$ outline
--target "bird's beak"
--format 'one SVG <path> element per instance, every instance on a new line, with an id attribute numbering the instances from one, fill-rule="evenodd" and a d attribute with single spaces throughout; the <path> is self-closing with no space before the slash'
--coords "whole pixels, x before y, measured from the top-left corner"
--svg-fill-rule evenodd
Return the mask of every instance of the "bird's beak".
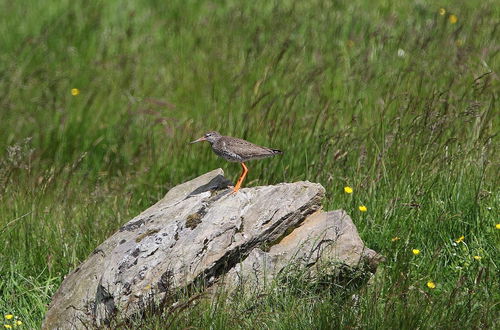
<path id="1" fill-rule="evenodd" d="M 189 143 L 191 144 L 204 141 L 208 140 L 204 137 L 202 137 L 198 139 L 191 142 Z"/>

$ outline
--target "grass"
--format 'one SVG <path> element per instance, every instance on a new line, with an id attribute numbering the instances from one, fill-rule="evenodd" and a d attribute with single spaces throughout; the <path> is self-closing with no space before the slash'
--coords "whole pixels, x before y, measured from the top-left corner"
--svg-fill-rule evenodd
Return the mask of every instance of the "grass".
<path id="1" fill-rule="evenodd" d="M 51 297 L 66 274 L 121 225 L 162 197 L 171 187 L 219 166 L 233 179 L 239 174 L 239 167 L 216 158 L 206 146 L 185 144 L 211 129 L 286 151 L 282 157 L 251 163 L 247 186 L 304 180 L 319 182 L 326 188 L 325 209 L 346 208 L 367 245 L 388 258 L 370 285 L 360 290 L 354 300 L 327 291 L 298 291 L 293 282 L 260 296 L 231 301 L 222 294 L 200 300 L 175 314 L 134 321 L 135 327 L 162 328 L 166 321 L 179 328 L 400 328 L 492 328 L 498 323 L 499 283 L 499 250 L 498 209 L 500 205 L 498 142 L 499 118 L 499 30 L 500 8 L 493 0 L 449 1 L 316 1 L 248 2 L 152 1 L 142 2 L 64 0 L 49 2 L 1 2 L 0 7 L 0 279 L 0 313 L 17 315 L 27 328 L 39 328 Z M 353 187 L 353 195 L 342 192 L 346 185 Z M 436 289 L 426 287 L 429 280 L 436 282 Z M 70 94 L 72 87 L 81 90 L 78 96 Z M 449 15 L 455 15 L 459 20 L 452 25 Z M 358 212 L 360 204 L 366 205 L 367 212 Z M 464 242 L 453 242 L 463 234 Z"/>

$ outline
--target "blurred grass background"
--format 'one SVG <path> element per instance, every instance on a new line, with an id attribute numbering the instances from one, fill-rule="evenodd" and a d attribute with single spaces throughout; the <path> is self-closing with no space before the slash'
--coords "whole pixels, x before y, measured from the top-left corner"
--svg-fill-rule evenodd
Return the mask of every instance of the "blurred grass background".
<path id="1" fill-rule="evenodd" d="M 312 292 L 296 295 L 285 287 L 258 298 L 258 305 L 248 308 L 255 298 L 234 303 L 220 297 L 207 300 L 178 314 L 172 326 L 202 328 L 429 328 L 488 328 L 498 324 L 499 204 L 499 178 L 498 135 L 499 121 L 500 7 L 493 1 L 325 1 L 146 1 L 142 2 L 65 0 L 57 1 L 0 1 L 0 313 L 17 315 L 27 328 L 39 328 L 51 296 L 67 273 L 87 257 L 95 247 L 128 220 L 161 198 L 171 187 L 220 166 L 234 180 L 241 169 L 214 156 L 207 146 L 186 144 L 211 129 L 286 151 L 282 157 L 251 163 L 247 186 L 306 180 L 322 183 L 328 192 L 324 202 L 325 209 L 345 208 L 351 215 L 367 245 L 387 257 L 373 284 L 361 290 L 355 301 L 327 292 Z M 163 328 L 168 315 L 137 322 L 136 327 Z M 342 192 L 345 185 L 354 188 L 352 196 Z M 437 284 L 434 290 L 427 287 L 428 280 Z M 359 212 L 358 205 L 366 205 L 367 212 Z"/>

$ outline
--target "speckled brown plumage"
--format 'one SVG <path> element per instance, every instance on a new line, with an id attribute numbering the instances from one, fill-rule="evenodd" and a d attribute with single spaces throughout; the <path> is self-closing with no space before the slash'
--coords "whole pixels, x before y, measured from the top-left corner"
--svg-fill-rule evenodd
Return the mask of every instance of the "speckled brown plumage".
<path id="1" fill-rule="evenodd" d="M 282 154 L 283 152 L 279 150 L 266 147 L 259 146 L 245 140 L 233 137 L 220 135 L 218 132 L 212 131 L 205 134 L 203 137 L 191 142 L 192 143 L 207 141 L 210 143 L 213 150 L 217 155 L 231 162 L 240 162 L 242 165 L 243 171 L 234 189 L 234 192 L 238 191 L 242 182 L 246 176 L 248 170 L 244 163 L 246 161 L 271 157 L 278 154 Z"/>

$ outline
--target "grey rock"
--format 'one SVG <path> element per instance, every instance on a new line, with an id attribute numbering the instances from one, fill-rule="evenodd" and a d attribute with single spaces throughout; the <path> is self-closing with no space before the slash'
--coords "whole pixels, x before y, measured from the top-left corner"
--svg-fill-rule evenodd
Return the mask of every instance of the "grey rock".
<path id="1" fill-rule="evenodd" d="M 126 318 L 142 311 L 148 303 L 157 303 L 177 289 L 187 287 L 200 281 L 209 285 L 243 260 L 260 246 L 272 245 L 283 238 L 289 229 L 297 226 L 309 215 L 319 210 L 325 189 L 319 184 L 307 182 L 284 183 L 276 185 L 241 189 L 237 194 L 231 194 L 222 170 L 218 169 L 173 188 L 158 202 L 131 220 L 104 242 L 78 267 L 67 276 L 54 296 L 45 317 L 42 327 L 46 329 L 81 329 L 105 325 L 114 317 Z M 287 253 L 284 248 L 280 253 Z"/>
<path id="2" fill-rule="evenodd" d="M 224 285 L 232 287 L 244 288 L 252 290 L 260 290 L 276 276 L 291 266 L 307 269 L 314 265 L 317 270 L 324 271 L 323 265 L 331 265 L 331 261 L 353 268 L 365 268 L 374 273 L 378 264 L 384 258 L 365 246 L 358 234 L 357 230 L 350 217 L 342 210 L 328 212 L 319 211 L 309 216 L 297 227 L 266 252 L 258 247 L 254 248 L 245 259 L 226 273 L 224 277 Z"/>

